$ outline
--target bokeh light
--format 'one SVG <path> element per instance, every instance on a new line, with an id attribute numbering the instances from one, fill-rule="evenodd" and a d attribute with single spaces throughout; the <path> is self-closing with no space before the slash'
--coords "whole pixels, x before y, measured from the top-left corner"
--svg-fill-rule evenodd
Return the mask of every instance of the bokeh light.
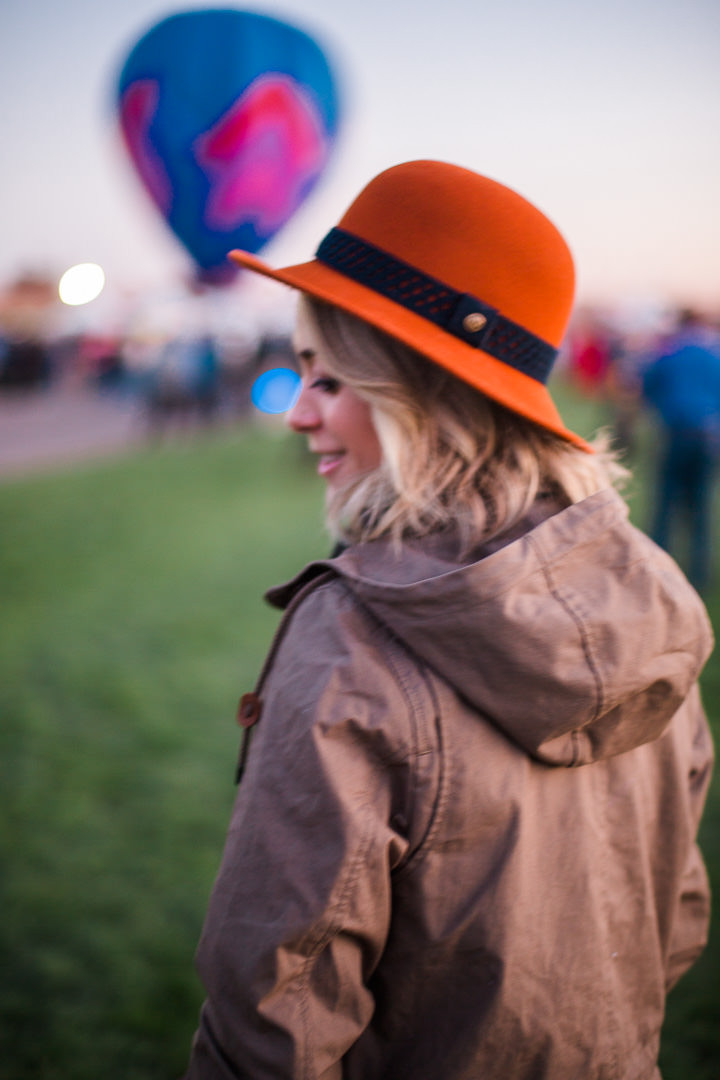
<path id="1" fill-rule="evenodd" d="M 71 306 L 79 306 L 90 302 L 99 296 L 105 286 L 105 275 L 102 267 L 94 263 L 83 263 L 72 266 L 62 275 L 58 287 L 59 297 L 64 304 Z"/>
<path id="2" fill-rule="evenodd" d="M 274 368 L 263 373 L 255 380 L 251 392 L 251 399 L 256 408 L 265 413 L 276 414 L 285 412 L 292 408 L 299 396 L 301 384 L 300 376 L 293 369 L 283 368 Z"/>

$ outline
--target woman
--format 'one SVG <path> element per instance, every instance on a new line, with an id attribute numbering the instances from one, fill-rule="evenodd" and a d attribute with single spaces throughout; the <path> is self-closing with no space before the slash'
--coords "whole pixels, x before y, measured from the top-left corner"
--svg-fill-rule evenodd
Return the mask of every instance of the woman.
<path id="1" fill-rule="evenodd" d="M 570 313 L 573 265 L 562 236 L 540 212 L 509 189 L 466 170 L 435 162 L 413 162 L 382 173 L 363 191 L 310 263 L 275 272 L 244 252 L 236 261 L 302 290 L 295 341 L 303 390 L 288 419 L 306 437 L 328 489 L 328 520 L 342 550 L 268 596 L 285 614 L 257 689 L 240 703 L 246 733 L 237 803 L 197 958 L 207 993 L 187 1080 L 290 1078 L 388 1080 L 658 1078 L 656 1063 L 666 990 L 701 952 L 707 931 L 708 883 L 694 839 L 711 768 L 711 746 L 696 683 L 712 641 L 704 608 L 673 562 L 632 526 L 614 485 L 622 471 L 602 449 L 591 447 L 565 427 L 544 385 Z"/>

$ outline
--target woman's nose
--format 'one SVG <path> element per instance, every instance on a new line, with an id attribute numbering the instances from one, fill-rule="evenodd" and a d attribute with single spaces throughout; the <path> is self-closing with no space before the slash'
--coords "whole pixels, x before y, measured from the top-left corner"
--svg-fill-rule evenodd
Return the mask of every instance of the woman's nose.
<path id="1" fill-rule="evenodd" d="M 320 415 L 312 400 L 312 396 L 308 393 L 307 388 L 303 387 L 295 403 L 285 416 L 285 423 L 293 430 L 301 433 L 316 429 L 320 422 Z"/>

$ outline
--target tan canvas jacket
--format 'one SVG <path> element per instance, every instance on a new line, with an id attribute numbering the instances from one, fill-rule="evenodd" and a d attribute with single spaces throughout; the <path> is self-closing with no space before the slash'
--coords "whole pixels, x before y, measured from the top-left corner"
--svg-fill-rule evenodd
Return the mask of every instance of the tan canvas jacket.
<path id="1" fill-rule="evenodd" d="M 383 541 L 360 546 L 313 566 L 270 598 L 288 609 L 259 692 L 262 702 L 197 958 L 207 996 L 186 1080 L 572 1080 L 649 1080 L 657 1077 L 656 1060 L 666 990 L 697 957 L 707 937 L 708 881 L 694 840 L 711 769 L 711 743 L 695 682 L 712 645 L 704 606 L 670 558 L 628 523 L 624 502 L 608 490 L 551 516 L 542 508 L 503 546 L 466 565 L 450 560 L 442 538 L 404 547 L 398 557 Z"/>

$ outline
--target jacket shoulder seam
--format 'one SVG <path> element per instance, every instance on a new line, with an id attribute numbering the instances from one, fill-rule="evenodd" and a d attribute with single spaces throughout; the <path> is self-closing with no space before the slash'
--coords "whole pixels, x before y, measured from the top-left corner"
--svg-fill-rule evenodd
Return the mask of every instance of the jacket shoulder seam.
<path id="1" fill-rule="evenodd" d="M 564 609 L 575 626 L 579 635 L 582 651 L 595 686 L 596 694 L 596 704 L 592 715 L 585 726 L 592 724 L 603 712 L 605 705 L 605 690 L 601 671 L 595 655 L 588 626 L 581 607 L 576 601 L 570 590 L 561 588 L 557 583 L 551 565 L 531 535 L 530 540 L 537 552 L 539 564 L 549 592 L 555 601 Z M 573 740 L 577 754 L 577 734 L 573 732 Z"/>
<path id="2" fill-rule="evenodd" d="M 400 690 L 406 703 L 413 742 L 411 752 L 415 774 L 422 759 L 426 759 L 438 750 L 441 737 L 436 696 L 424 662 L 394 631 L 357 597 L 352 588 L 341 578 L 339 584 L 349 595 L 354 607 L 373 625 L 385 641 L 391 644 L 392 650 L 386 652 L 384 658 L 391 676 Z M 443 775 L 441 755 L 437 753 L 438 773 L 434 781 L 428 814 L 419 838 L 408 847 L 408 851 L 392 873 L 396 875 L 411 867 L 421 855 L 429 836 L 435 832 L 442 796 Z M 414 775 L 408 787 L 406 810 L 408 824 L 412 821 L 416 812 L 416 792 L 418 788 L 418 776 Z"/>

